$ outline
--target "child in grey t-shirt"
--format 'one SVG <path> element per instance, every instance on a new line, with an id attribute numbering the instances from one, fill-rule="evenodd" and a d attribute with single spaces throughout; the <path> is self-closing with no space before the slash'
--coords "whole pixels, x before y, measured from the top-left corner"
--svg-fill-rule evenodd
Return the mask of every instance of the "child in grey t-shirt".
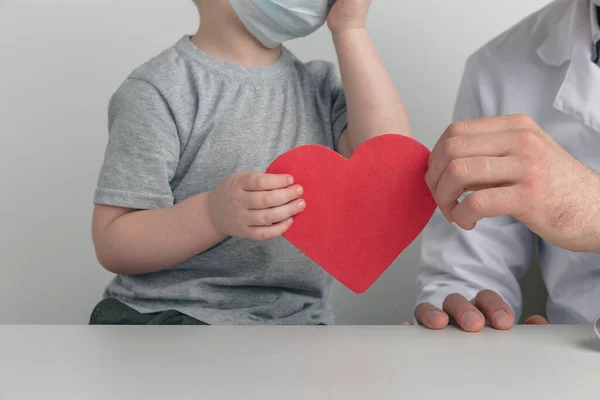
<path id="1" fill-rule="evenodd" d="M 370 0 L 267 1 L 241 0 L 196 0 L 202 21 L 196 36 L 186 37 L 134 71 L 112 97 L 109 107 L 109 140 L 94 199 L 93 237 L 98 259 L 106 269 L 116 274 L 92 315 L 92 324 L 183 323 L 225 324 L 332 324 L 334 320 L 329 300 L 333 279 L 281 237 L 293 222 L 293 217 L 309 206 L 302 199 L 302 188 L 295 184 L 292 176 L 262 174 L 275 157 L 299 145 L 320 144 L 336 150 L 347 157 L 364 141 L 381 134 L 396 133 L 410 135 L 410 125 L 402 102 L 365 28 Z M 280 44 L 286 40 L 308 35 L 327 22 L 331 31 L 341 68 L 341 80 L 334 65 L 323 62 L 302 63 Z"/>

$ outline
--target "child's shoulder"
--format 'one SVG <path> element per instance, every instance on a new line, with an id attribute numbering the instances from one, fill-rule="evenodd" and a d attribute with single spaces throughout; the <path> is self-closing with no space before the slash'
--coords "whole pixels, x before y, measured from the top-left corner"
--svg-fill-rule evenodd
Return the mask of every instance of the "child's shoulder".
<path id="1" fill-rule="evenodd" d="M 332 62 L 321 60 L 314 60 L 306 62 L 303 61 L 290 52 L 294 68 L 303 76 L 317 82 L 321 85 L 334 83 L 337 84 L 340 79 L 339 68 Z"/>
<path id="2" fill-rule="evenodd" d="M 190 67 L 185 55 L 178 43 L 161 52 L 133 70 L 127 78 L 132 79 L 143 80 L 155 86 L 168 86 L 176 81 L 186 77 Z"/>

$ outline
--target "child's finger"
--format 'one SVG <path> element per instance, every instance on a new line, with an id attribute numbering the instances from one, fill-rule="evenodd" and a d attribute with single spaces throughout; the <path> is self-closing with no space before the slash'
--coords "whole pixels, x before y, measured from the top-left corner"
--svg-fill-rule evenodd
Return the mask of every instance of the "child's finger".
<path id="1" fill-rule="evenodd" d="M 240 175 L 242 189 L 249 191 L 264 191 L 285 188 L 293 184 L 293 177 L 289 175 L 269 174 L 251 172 Z"/>
<path id="2" fill-rule="evenodd" d="M 265 226 L 277 223 L 281 221 L 284 221 L 290 218 L 304 210 L 306 206 L 305 201 L 300 199 L 281 206 L 264 210 L 254 210 L 250 211 L 250 226 Z"/>
<path id="3" fill-rule="evenodd" d="M 292 217 L 286 220 L 269 226 L 255 227 L 250 227 L 249 238 L 254 240 L 261 241 L 272 239 L 282 236 L 291 226 L 293 222 Z"/>
<path id="4" fill-rule="evenodd" d="M 282 189 L 278 189 L 270 191 L 250 192 L 245 192 L 245 199 L 247 208 L 251 210 L 263 210 L 284 205 L 300 198 L 303 194 L 303 188 L 297 185 Z"/>

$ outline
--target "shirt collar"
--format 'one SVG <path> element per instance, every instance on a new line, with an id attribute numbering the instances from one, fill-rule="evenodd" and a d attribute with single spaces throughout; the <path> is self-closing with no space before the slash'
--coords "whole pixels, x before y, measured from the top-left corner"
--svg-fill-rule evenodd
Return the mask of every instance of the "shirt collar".
<path id="1" fill-rule="evenodd" d="M 590 21 L 590 4 L 591 0 L 574 0 L 560 3 L 566 5 L 567 9 L 559 16 L 559 20 L 549 27 L 547 36 L 538 48 L 537 53 L 542 60 L 548 65 L 559 66 L 567 62 L 572 60 L 576 49 L 588 53 L 584 56 L 591 61 L 592 55 L 592 47 Z"/>
<path id="2" fill-rule="evenodd" d="M 595 5 L 594 1 L 590 0 L 591 31 L 593 47 L 592 52 L 594 62 L 598 62 L 600 58 L 600 30 L 598 14 L 598 9 L 599 7 Z"/>

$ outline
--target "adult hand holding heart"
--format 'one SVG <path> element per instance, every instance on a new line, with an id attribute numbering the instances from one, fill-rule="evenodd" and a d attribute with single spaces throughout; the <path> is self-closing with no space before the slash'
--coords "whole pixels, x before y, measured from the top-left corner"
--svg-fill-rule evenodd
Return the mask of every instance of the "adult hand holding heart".
<path id="1" fill-rule="evenodd" d="M 272 174 L 288 174 L 294 177 L 296 183 L 304 188 L 303 198 L 308 206 L 303 212 L 294 217 L 294 222 L 283 236 L 296 247 L 347 287 L 357 293 L 365 292 L 385 271 L 408 245 L 412 243 L 424 228 L 437 207 L 424 179 L 428 166 L 429 150 L 418 142 L 408 137 L 397 135 L 382 135 L 367 141 L 358 147 L 350 160 L 323 146 L 309 145 L 294 149 L 277 158 L 266 172 Z"/>
<path id="2" fill-rule="evenodd" d="M 429 170 L 426 179 L 429 187 L 446 218 L 464 229 L 473 229 L 478 221 L 484 218 L 500 216 L 511 216 L 519 220 L 535 233 L 559 247 L 575 252 L 600 252 L 600 177 L 575 159 L 528 117 L 523 115 L 501 116 L 454 123 L 448 128 L 432 151 Z M 465 192 L 472 192 L 460 204 L 459 199 Z"/>

